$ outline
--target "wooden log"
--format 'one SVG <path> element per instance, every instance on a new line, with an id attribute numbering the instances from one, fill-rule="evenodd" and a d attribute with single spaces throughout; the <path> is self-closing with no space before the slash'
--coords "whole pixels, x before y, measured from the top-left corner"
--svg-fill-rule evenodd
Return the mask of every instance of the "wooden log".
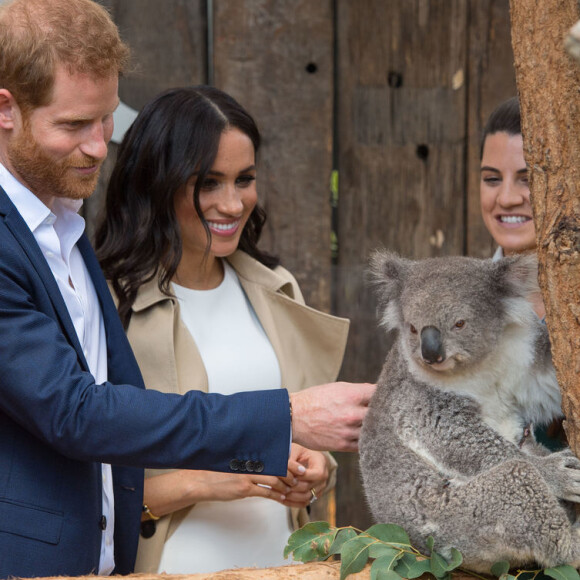
<path id="1" fill-rule="evenodd" d="M 270 568 L 243 568 L 227 570 L 206 574 L 177 575 L 157 574 L 136 574 L 125 576 L 112 576 L 111 578 L 126 580 L 340 580 L 340 561 L 318 562 Z M 348 580 L 370 580 L 370 563 L 362 571 L 348 576 Z M 454 572 L 451 580 L 473 580 L 474 576 L 464 572 Z M 49 577 L 34 580 L 74 580 L 68 577 Z M 96 576 L 82 576 L 73 578 L 77 580 L 95 580 Z M 434 577 L 426 573 L 417 580 L 430 580 Z M 481 575 L 476 576 L 481 579 Z"/>
<path id="2" fill-rule="evenodd" d="M 539 263 L 539 280 L 547 312 L 546 318 L 552 344 L 553 359 L 563 398 L 562 406 L 566 419 L 565 425 L 569 442 L 577 456 L 580 452 L 580 125 L 580 66 L 565 52 L 564 39 L 571 27 L 580 17 L 578 2 L 563 2 L 559 0 L 511 0 L 512 40 L 518 89 L 520 98 L 525 159 L 529 167 L 530 186 L 537 240 Z"/>
<path id="3" fill-rule="evenodd" d="M 112 576 L 111 578 L 127 580 L 260 580 L 338 580 L 340 576 L 340 562 L 316 562 L 310 563 L 269 568 L 243 568 L 227 570 L 211 573 L 185 575 L 171 574 L 134 574 L 126 576 Z M 349 576 L 349 580 L 370 580 L 370 565 L 367 565 L 363 571 Z M 73 577 L 49 577 L 35 580 L 73 580 Z M 95 580 L 96 576 L 86 576 L 74 577 L 74 580 Z"/>

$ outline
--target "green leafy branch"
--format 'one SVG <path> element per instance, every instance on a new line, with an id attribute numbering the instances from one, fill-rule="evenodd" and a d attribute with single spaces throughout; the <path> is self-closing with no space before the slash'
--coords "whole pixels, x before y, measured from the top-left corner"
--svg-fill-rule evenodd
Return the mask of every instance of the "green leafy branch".
<path id="1" fill-rule="evenodd" d="M 343 580 L 349 576 L 362 570 L 370 559 L 373 560 L 370 572 L 370 580 L 387 580 L 416 579 L 428 572 L 438 580 L 450 580 L 452 571 L 456 570 L 482 580 L 486 577 L 460 567 L 464 558 L 458 550 L 451 548 L 451 558 L 448 560 L 434 550 L 434 539 L 430 536 L 426 542 L 431 554 L 425 555 L 412 546 L 405 530 L 399 526 L 392 524 L 377 524 L 364 531 L 351 527 L 332 527 L 326 522 L 310 522 L 292 534 L 284 551 L 284 558 L 293 555 L 294 560 L 305 562 L 325 560 L 333 556 L 340 555 L 341 560 L 340 579 Z M 543 574 L 557 580 L 580 580 L 580 576 L 573 566 L 560 566 L 543 570 L 522 571 L 511 574 L 508 562 L 498 562 L 492 568 L 492 574 L 503 580 L 535 580 Z"/>

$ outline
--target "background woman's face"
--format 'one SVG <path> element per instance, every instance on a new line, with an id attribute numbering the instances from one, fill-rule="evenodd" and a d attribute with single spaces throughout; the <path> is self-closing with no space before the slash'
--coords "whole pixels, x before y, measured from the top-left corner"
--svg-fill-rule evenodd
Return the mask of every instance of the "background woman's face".
<path id="1" fill-rule="evenodd" d="M 237 129 L 229 129 L 222 133 L 215 162 L 202 183 L 199 198 L 200 207 L 211 233 L 210 259 L 229 256 L 236 250 L 244 227 L 257 202 L 255 155 L 253 143 L 247 135 Z M 207 243 L 207 236 L 193 203 L 193 191 L 198 176 L 193 176 L 182 190 L 177 193 L 174 200 L 176 216 L 181 230 L 184 257 L 189 259 L 196 256 L 201 260 L 205 254 Z"/>
<path id="2" fill-rule="evenodd" d="M 505 254 L 532 250 L 537 246 L 531 208 L 527 169 L 523 153 L 523 140 L 521 134 L 511 135 L 505 132 L 499 132 L 486 136 L 481 163 L 480 197 L 482 216 L 487 228 L 497 244 L 503 248 Z"/>

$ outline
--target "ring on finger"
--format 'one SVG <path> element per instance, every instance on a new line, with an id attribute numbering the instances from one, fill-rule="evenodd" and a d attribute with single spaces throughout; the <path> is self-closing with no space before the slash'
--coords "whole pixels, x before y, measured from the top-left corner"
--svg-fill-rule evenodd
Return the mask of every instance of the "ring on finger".
<path id="1" fill-rule="evenodd" d="M 318 496 L 317 496 L 314 488 L 310 488 L 310 491 L 312 496 L 309 503 L 311 504 L 315 502 L 318 498 Z"/>

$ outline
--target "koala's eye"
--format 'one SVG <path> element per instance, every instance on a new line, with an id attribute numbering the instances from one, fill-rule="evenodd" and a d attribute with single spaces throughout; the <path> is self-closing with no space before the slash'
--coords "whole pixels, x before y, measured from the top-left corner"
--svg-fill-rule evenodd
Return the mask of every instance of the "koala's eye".
<path id="1" fill-rule="evenodd" d="M 411 324 L 410 327 L 410 332 L 413 334 L 417 334 L 417 331 L 415 327 Z"/>
<path id="2" fill-rule="evenodd" d="M 459 320 L 455 323 L 455 327 L 459 329 L 463 328 L 465 325 L 465 320 Z"/>

